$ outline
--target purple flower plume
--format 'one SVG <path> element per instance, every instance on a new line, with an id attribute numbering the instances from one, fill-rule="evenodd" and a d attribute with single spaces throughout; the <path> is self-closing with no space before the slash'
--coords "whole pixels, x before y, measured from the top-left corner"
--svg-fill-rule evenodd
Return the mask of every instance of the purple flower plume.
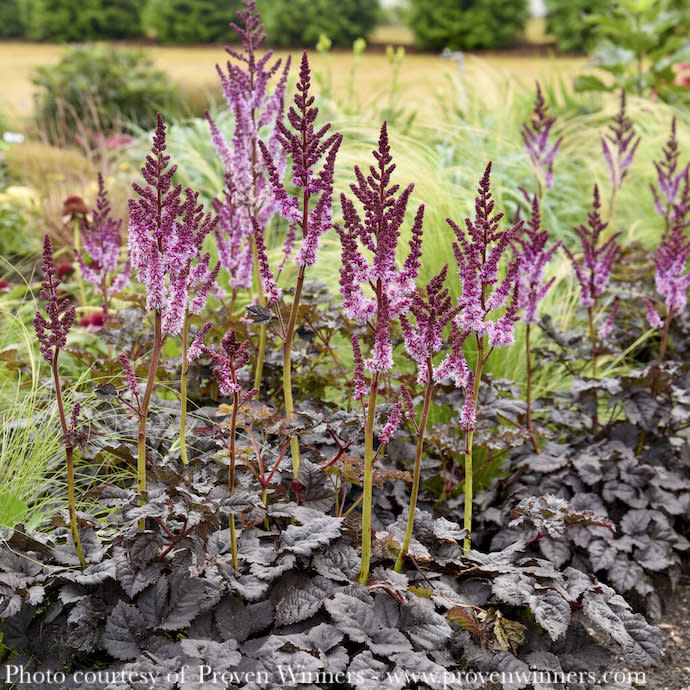
<path id="1" fill-rule="evenodd" d="M 106 316 L 110 301 L 110 296 L 123 290 L 130 278 L 131 268 L 128 258 L 120 266 L 122 220 L 112 218 L 110 205 L 102 174 L 98 173 L 98 192 L 96 208 L 93 212 L 93 219 L 89 227 L 82 219 L 80 228 L 82 245 L 90 258 L 88 265 L 81 254 L 77 257 L 84 278 L 94 285 L 102 297 Z"/>
<path id="2" fill-rule="evenodd" d="M 314 125 L 318 115 L 318 109 L 314 105 L 314 97 L 310 95 L 311 77 L 307 55 L 304 51 L 293 105 L 288 110 L 287 117 L 291 130 L 281 120 L 276 122 L 276 139 L 278 151 L 271 151 L 266 143 L 258 141 L 279 213 L 293 226 L 300 225 L 302 232 L 301 243 L 293 262 L 299 266 L 311 266 L 316 262 L 321 236 L 333 226 L 331 205 L 333 192 L 335 158 L 342 140 L 341 134 L 326 135 L 331 126 L 327 124 L 317 130 Z M 299 189 L 297 195 L 290 194 L 285 188 L 280 162 L 287 156 L 291 161 L 291 184 Z M 291 253 L 295 235 L 292 229 L 286 241 L 285 256 Z M 317 202 L 309 205 L 315 197 Z"/>
<path id="3" fill-rule="evenodd" d="M 603 154 L 610 171 L 610 181 L 615 190 L 620 189 L 624 180 L 633 161 L 636 150 L 642 137 L 636 135 L 632 119 L 626 115 L 626 100 L 625 91 L 621 90 L 621 95 L 619 112 L 614 117 L 612 122 L 609 126 L 610 133 L 605 135 L 601 140 Z"/>
<path id="4" fill-rule="evenodd" d="M 688 260 L 690 256 L 690 239 L 686 236 L 682 222 L 676 222 L 671 229 L 663 235 L 661 241 L 654 254 L 654 262 L 656 270 L 655 282 L 657 292 L 664 298 L 667 312 L 670 316 L 676 316 L 684 310 L 687 303 L 687 291 L 690 284 L 690 271 L 688 271 Z"/>
<path id="5" fill-rule="evenodd" d="M 529 122 L 522 125 L 522 136 L 527 153 L 534 168 L 543 171 L 545 186 L 548 191 L 553 185 L 553 161 L 564 137 L 559 137 L 554 144 L 549 141 L 551 130 L 556 118 L 548 116 L 548 107 L 545 102 L 539 83 L 536 83 L 537 91 L 535 103 Z"/>
<path id="6" fill-rule="evenodd" d="M 263 234 L 277 211 L 277 204 L 267 179 L 266 165 L 259 149 L 259 141 L 263 142 L 269 152 L 278 176 L 281 180 L 285 169 L 285 159 L 278 142 L 275 124 L 282 120 L 290 58 L 281 69 L 281 59 L 272 61 L 273 52 L 269 49 L 260 58 L 257 54 L 266 38 L 254 0 L 244 0 L 244 9 L 238 12 L 238 24 L 231 23 L 231 27 L 242 40 L 242 52 L 227 47 L 226 51 L 235 62 L 227 61 L 226 71 L 217 66 L 225 99 L 234 119 L 234 133 L 228 142 L 210 115 L 205 113 L 210 125 L 212 142 L 226 170 L 223 201 L 215 200 L 214 209 L 219 219 L 215 231 L 220 261 L 230 275 L 231 286 L 236 289 L 250 287 L 252 279 L 255 227 Z M 270 82 L 277 74 L 279 79 L 271 91 Z"/>
<path id="7" fill-rule="evenodd" d="M 69 298 L 60 297 L 57 290 L 60 284 L 56 274 L 51 243 L 47 233 L 44 238 L 43 259 L 41 269 L 44 277 L 40 294 L 46 302 L 45 310 L 48 318 L 46 319 L 41 313 L 37 311 L 33 322 L 41 354 L 46 361 L 53 364 L 57 357 L 59 351 L 66 345 L 67 335 L 75 319 L 76 311 Z"/>
<path id="8" fill-rule="evenodd" d="M 676 118 L 673 117 L 671 127 L 671 134 L 663 150 L 664 159 L 660 162 L 654 161 L 657 177 L 658 187 L 650 183 L 655 202 L 655 211 L 665 218 L 667 232 L 675 222 L 684 221 L 690 210 L 690 192 L 689 188 L 690 168 L 690 163 L 680 170 L 678 168 L 679 149 L 676 134 Z"/>
<path id="9" fill-rule="evenodd" d="M 620 305 L 620 299 L 617 298 L 613 307 L 606 320 L 603 325 L 599 328 L 598 335 L 599 339 L 603 340 L 607 338 L 610 334 L 612 330 Z"/>
<path id="10" fill-rule="evenodd" d="M 367 177 L 359 167 L 355 167 L 356 183 L 351 185 L 351 190 L 364 209 L 363 217 L 357 210 L 353 202 L 342 193 L 343 227 L 337 227 L 342 246 L 342 265 L 340 271 L 340 285 L 345 313 L 359 323 L 369 323 L 374 332 L 372 356 L 363 363 L 369 371 L 387 371 L 392 365 L 392 346 L 390 340 L 390 331 L 393 321 L 408 312 L 412 303 L 420 264 L 424 206 L 420 206 L 414 220 L 408 255 L 401 268 L 397 266 L 396 257 L 401 229 L 413 184 L 396 197 L 399 186 L 390 184 L 391 175 L 395 168 L 390 153 L 386 122 L 381 129 L 377 150 L 373 152 L 377 165 L 371 165 Z"/>
<path id="11" fill-rule="evenodd" d="M 202 310 L 209 290 L 214 286 L 219 267 L 210 268 L 210 255 L 201 253 L 204 238 L 215 228 L 217 218 L 208 213 L 204 214 L 202 206 L 197 204 L 198 194 L 187 188 L 183 191 L 181 185 L 172 188 L 172 178 L 177 166 L 168 167 L 171 156 L 164 154 L 166 129 L 162 119 L 158 114 L 158 124 L 153 140 L 152 153 L 147 156 L 142 172 L 146 186 L 132 184 L 138 198 L 129 200 L 129 250 L 132 263 L 138 278 L 147 289 L 147 309 L 160 312 L 162 319 L 162 333 L 167 334 L 180 333 L 186 312 L 198 313 Z"/>
<path id="12" fill-rule="evenodd" d="M 544 283 L 543 278 L 544 269 L 562 242 L 557 242 L 548 249 L 546 247 L 549 237 L 548 230 L 542 229 L 538 198 L 535 194 L 531 200 L 531 216 L 524 228 L 522 235 L 516 238 L 519 248 L 518 255 L 520 262 L 520 306 L 524 313 L 524 322 L 528 324 L 536 323 L 538 319 L 537 308 L 539 302 L 543 299 L 554 282 L 554 277 Z"/>
<path id="13" fill-rule="evenodd" d="M 616 231 L 609 239 L 599 246 L 603 232 L 608 225 L 601 220 L 600 210 L 601 206 L 598 188 L 595 184 L 593 195 L 593 206 L 592 211 L 588 212 L 588 223 L 574 228 L 580 239 L 583 258 L 579 261 L 568 247 L 564 248 L 574 268 L 581 289 L 580 301 L 583 306 L 588 308 L 592 307 L 599 296 L 603 293 L 609 282 L 614 263 L 620 251 L 617 239 L 621 233 Z"/>
<path id="14" fill-rule="evenodd" d="M 379 440 L 383 443 L 388 443 L 391 439 L 393 434 L 397 429 L 402 419 L 403 413 L 403 404 L 401 401 L 397 401 L 394 405 L 385 425 L 379 434 Z"/>
<path id="15" fill-rule="evenodd" d="M 490 350 L 514 343 L 514 327 L 520 306 L 520 259 L 509 254 L 515 244 L 525 222 L 519 221 L 507 230 L 498 230 L 503 213 L 494 213 L 495 204 L 490 189 L 491 162 L 480 181 L 475 204 L 475 216 L 473 220 L 465 219 L 466 233 L 452 219 L 446 219 L 456 236 L 453 248 L 462 290 L 458 303 L 458 312 L 452 321 L 452 348 L 434 374 L 439 382 L 445 378 L 452 378 L 458 388 L 464 388 L 466 401 L 461 423 L 465 430 L 472 429 L 474 424 L 474 377 L 462 354 L 462 344 L 472 334 L 480 342 L 486 336 Z M 503 278 L 499 278 L 501 262 L 508 263 Z"/>
<path id="16" fill-rule="evenodd" d="M 423 385 L 430 384 L 428 362 L 444 348 L 443 331 L 458 312 L 458 308 L 453 306 L 448 287 L 444 288 L 448 265 L 446 264 L 438 274 L 432 278 L 426 287 L 426 294 L 415 293 L 410 306 L 410 315 L 414 316 L 414 325 L 407 314 L 401 314 L 400 318 L 406 349 L 411 358 L 417 363 L 417 382 Z M 434 378 L 438 370 L 434 370 L 431 377 Z"/>
<path id="17" fill-rule="evenodd" d="M 190 359 L 196 358 L 202 353 L 206 354 L 212 361 L 214 375 L 218 384 L 220 395 L 229 396 L 241 392 L 240 371 L 249 361 L 249 341 L 240 342 L 233 329 L 228 329 L 221 342 L 221 351 L 217 352 L 204 345 L 203 341 L 212 324 L 207 323 L 199 331 L 190 350 Z M 257 391 L 251 390 L 242 398 L 246 400 Z"/>

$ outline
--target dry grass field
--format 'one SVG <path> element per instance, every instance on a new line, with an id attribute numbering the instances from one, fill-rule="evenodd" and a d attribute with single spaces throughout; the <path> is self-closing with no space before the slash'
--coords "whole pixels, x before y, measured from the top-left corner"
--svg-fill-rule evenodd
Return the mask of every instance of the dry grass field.
<path id="1" fill-rule="evenodd" d="M 0 107 L 13 127 L 20 128 L 31 114 L 33 87 L 29 78 L 36 67 L 57 63 L 66 48 L 60 45 L 13 42 L 0 42 L 0 70 L 2 85 Z M 220 96 L 215 64 L 224 61 L 225 54 L 221 46 L 178 46 L 164 47 L 154 46 L 146 49 L 160 68 L 166 71 L 184 90 L 194 100 Z M 568 80 L 584 66 L 585 60 L 581 58 L 543 57 L 506 54 L 467 56 L 465 60 L 466 72 L 483 75 L 472 83 L 475 88 L 483 88 L 489 85 L 481 82 L 488 79 L 494 81 L 506 74 L 527 85 L 531 85 L 535 79 L 548 80 L 560 74 Z M 410 53 L 405 57 L 400 74 L 401 87 L 399 98 L 421 108 L 420 116 L 433 117 L 432 104 L 446 82 L 445 74 L 457 71 L 455 63 L 433 54 Z M 361 100 L 366 102 L 377 98 L 377 94 L 390 85 L 391 69 L 386 56 L 379 50 L 367 49 L 357 70 L 355 87 Z M 328 55 L 319 54 L 314 50 L 309 53 L 314 72 L 325 72 L 330 62 L 334 90 L 346 89 L 354 55 L 348 51 L 334 51 Z M 388 35 L 384 27 L 374 39 L 384 44 L 401 38 L 400 32 Z M 293 60 L 300 55 L 296 50 Z M 286 56 L 285 50 L 277 52 Z"/>

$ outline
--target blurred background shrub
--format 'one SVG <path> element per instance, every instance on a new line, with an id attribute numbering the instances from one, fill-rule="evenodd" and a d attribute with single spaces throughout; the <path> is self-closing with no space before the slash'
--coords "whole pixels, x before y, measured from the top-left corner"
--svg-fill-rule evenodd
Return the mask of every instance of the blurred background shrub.
<path id="1" fill-rule="evenodd" d="M 148 37 L 167 44 L 179 43 L 184 44 L 227 42 L 236 39 L 236 35 L 229 30 L 229 23 L 236 20 L 236 12 L 242 9 L 241 0 L 148 0 L 142 12 L 142 22 L 144 31 Z"/>
<path id="2" fill-rule="evenodd" d="M 0 3 L 0 38 L 9 38 L 20 37 L 25 34 L 25 22 L 22 11 L 23 9 L 20 0 L 3 0 Z"/>
<path id="3" fill-rule="evenodd" d="M 454 50 L 500 49 L 515 43 L 524 30 L 529 15 L 528 0 L 410 0 L 407 22 L 414 33 L 417 45 L 424 49 L 441 51 L 445 48 Z"/>
<path id="4" fill-rule="evenodd" d="M 596 41 L 594 26 L 585 20 L 584 15 L 595 12 L 605 11 L 612 5 L 611 0 L 545 0 L 546 13 L 546 31 L 555 37 L 556 43 L 559 50 L 567 53 L 584 54 L 593 48 Z"/>
<path id="5" fill-rule="evenodd" d="M 321 34 L 326 35 L 334 46 L 351 47 L 355 39 L 368 37 L 379 21 L 380 9 L 378 0 L 340 0 L 336 2 L 329 0 L 273 0 L 260 6 L 269 44 L 280 46 L 295 46 L 314 47 L 318 42 Z"/>
<path id="6" fill-rule="evenodd" d="M 146 129 L 155 125 L 156 110 L 167 115 L 180 113 L 183 106 L 179 91 L 164 72 L 155 68 L 152 60 L 143 51 L 132 49 L 118 49 L 106 44 L 94 44 L 70 48 L 57 65 L 38 68 L 32 80 L 40 91 L 36 94 L 35 115 L 36 124 L 50 143 L 68 143 L 86 132 L 97 132 L 105 134 L 124 129 L 131 125 Z"/>
<path id="7" fill-rule="evenodd" d="M 140 11 L 141 3 L 134 0 L 2 0 L 2 4 L 15 2 L 19 7 L 27 38 L 38 41 L 70 42 L 112 39 L 117 40 L 141 36 Z"/>

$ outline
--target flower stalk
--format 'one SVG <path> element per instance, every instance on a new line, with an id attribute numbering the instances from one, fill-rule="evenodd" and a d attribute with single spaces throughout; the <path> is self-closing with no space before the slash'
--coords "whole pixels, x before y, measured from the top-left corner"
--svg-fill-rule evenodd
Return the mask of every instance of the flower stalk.
<path id="1" fill-rule="evenodd" d="M 59 354 L 61 349 L 65 347 L 68 333 L 75 319 L 76 311 L 69 298 L 60 298 L 57 289 L 60 284 L 55 267 L 51 242 L 47 233 L 44 238 L 42 269 L 44 279 L 42 283 L 41 296 L 45 299 L 47 319 L 37 311 L 33 322 L 41 354 L 49 364 L 53 378 L 64 446 L 65 446 L 69 521 L 71 534 L 81 569 L 87 567 L 77 525 L 74 465 L 74 447 L 77 436 L 77 423 L 79 412 L 79 403 L 75 403 L 71 413 L 71 419 L 68 424 L 64 403 L 61 383 L 59 375 Z"/>

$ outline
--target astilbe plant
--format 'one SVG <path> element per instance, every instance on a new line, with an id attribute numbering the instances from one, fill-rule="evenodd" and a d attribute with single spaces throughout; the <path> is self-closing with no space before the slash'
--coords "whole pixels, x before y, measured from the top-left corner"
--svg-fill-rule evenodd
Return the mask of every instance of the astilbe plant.
<path id="1" fill-rule="evenodd" d="M 340 288 L 343 299 L 343 308 L 347 316 L 368 327 L 374 340 L 369 357 L 364 360 L 357 337 L 352 338 L 355 366 L 355 399 L 362 402 L 365 419 L 365 459 L 362 506 L 362 544 L 359 580 L 363 585 L 368 579 L 371 554 L 373 467 L 376 456 L 400 422 L 403 405 L 399 400 L 395 405 L 389 420 L 379 436 L 382 445 L 374 453 L 374 424 L 381 376 L 392 368 L 393 362 L 391 331 L 396 320 L 410 311 L 420 264 L 424 207 L 420 206 L 415 215 L 409 252 L 402 267 L 396 265 L 396 255 L 402 226 L 413 185 L 409 185 L 396 197 L 400 185 L 391 185 L 391 176 L 395 168 L 390 151 L 386 123 L 381 128 L 377 151 L 372 151 L 377 164 L 370 166 L 368 176 L 355 166 L 356 184 L 351 185 L 351 191 L 363 207 L 363 216 L 359 214 L 353 201 L 341 194 L 343 226 L 338 228 L 342 249 L 342 265 L 340 271 Z M 366 381 L 365 369 L 371 374 Z"/>
<path id="2" fill-rule="evenodd" d="M 287 322 L 283 318 L 278 302 L 281 294 L 267 257 L 264 232 L 257 220 L 253 220 L 256 246 L 262 287 L 268 302 L 275 308 L 280 324 L 280 336 L 283 342 L 283 390 L 286 415 L 290 418 L 294 413 L 291 354 L 306 269 L 316 263 L 321 237 L 324 233 L 333 227 L 332 214 L 332 202 L 335 158 L 343 137 L 336 133 L 328 135 L 330 123 L 315 129 L 318 110 L 314 105 L 314 96 L 310 95 L 311 77 L 306 50 L 302 58 L 294 102 L 288 111 L 287 116 L 291 129 L 280 120 L 276 123 L 279 152 L 273 155 L 264 141 L 258 141 L 267 170 L 274 197 L 280 213 L 291 225 L 284 245 L 284 260 L 291 255 L 297 238 L 302 241 L 293 258 L 298 270 L 293 299 Z M 284 156 L 291 160 L 291 182 L 297 189 L 297 195 L 289 194 L 284 185 L 281 173 Z M 295 435 L 291 440 L 293 475 L 297 476 L 300 463 L 299 439 Z"/>
<path id="3" fill-rule="evenodd" d="M 452 321 L 452 349 L 438 368 L 437 377 L 452 377 L 456 386 L 464 390 L 465 402 L 461 415 L 461 426 L 465 433 L 464 457 L 465 461 L 464 491 L 465 495 L 464 526 L 467 532 L 464 543 L 465 553 L 469 552 L 471 544 L 473 485 L 473 469 L 472 452 L 477 410 L 477 403 L 482 373 L 493 350 L 513 344 L 515 323 L 519 320 L 520 259 L 512 254 L 511 246 L 515 244 L 524 224 L 521 220 L 506 230 L 498 230 L 503 213 L 495 213 L 495 205 L 490 189 L 491 162 L 489 163 L 480 181 L 476 199 L 474 219 L 465 218 L 466 233 L 451 218 L 446 219 L 456 236 L 453 246 L 462 291 L 458 301 L 459 312 Z M 470 369 L 463 355 L 462 348 L 467 338 L 473 338 L 476 348 L 476 360 L 474 370 Z M 499 276 L 502 260 L 507 264 L 503 278 Z"/>
<path id="4" fill-rule="evenodd" d="M 540 85 L 536 83 L 537 90 L 534 107 L 529 122 L 523 124 L 521 132 L 525 147 L 537 180 L 537 196 L 540 203 L 543 199 L 545 192 L 552 187 L 554 182 L 553 167 L 553 162 L 564 137 L 559 137 L 554 143 L 550 141 L 551 130 L 557 118 L 548 115 L 548 106 L 544 100 Z"/>
<path id="5" fill-rule="evenodd" d="M 110 314 L 112 296 L 121 292 L 126 286 L 131 274 L 130 262 L 127 258 L 121 263 L 121 251 L 122 241 L 121 232 L 122 220 L 113 218 L 110 203 L 102 174 L 98 174 L 98 193 L 96 207 L 93 211 L 91 223 L 82 218 L 80 228 L 82 252 L 78 252 L 77 259 L 83 277 L 94 286 L 102 301 L 103 320 L 107 321 Z M 89 263 L 85 261 L 84 252 L 89 255 Z"/>
<path id="6" fill-rule="evenodd" d="M 614 264 L 620 252 L 620 247 L 617 240 L 621 233 L 616 231 L 604 241 L 603 237 L 608 224 L 603 221 L 600 213 L 601 205 L 598 186 L 594 185 L 592 210 L 587 213 L 587 225 L 582 224 L 574 228 L 580 240 L 582 259 L 575 256 L 571 249 L 563 245 L 574 269 L 580 288 L 580 304 L 587 309 L 588 329 L 591 349 L 592 367 L 592 375 L 596 378 L 598 374 L 597 363 L 599 353 L 598 340 L 606 337 L 611 330 L 620 302 L 616 302 L 607 319 L 597 332 L 595 324 L 596 305 L 609 284 Z M 593 433 L 597 431 L 598 417 L 596 406 L 596 391 L 594 391 L 594 410 L 592 416 Z"/>
<path id="7" fill-rule="evenodd" d="M 604 157 L 609 170 L 612 189 L 608 212 L 608 221 L 611 222 L 614 212 L 616 197 L 626 177 L 633 162 L 636 151 L 641 139 L 636 133 L 632 119 L 626 113 L 626 97 L 625 90 L 621 90 L 619 110 L 608 127 L 610 131 L 600 139 Z"/>
<path id="8" fill-rule="evenodd" d="M 188 352 L 191 360 L 203 353 L 209 357 L 213 366 L 212 370 L 218 384 L 219 392 L 222 396 L 229 396 L 232 400 L 232 407 L 229 434 L 228 453 L 229 457 L 228 478 L 228 491 L 232 495 L 235 485 L 236 443 L 238 414 L 241 406 L 250 399 L 259 391 L 255 388 L 248 391 L 243 391 L 240 379 L 240 372 L 249 362 L 249 341 L 239 342 L 233 329 L 229 329 L 221 340 L 221 352 L 216 352 L 203 344 L 204 338 L 212 326 L 209 322 L 202 327 Z M 237 571 L 238 567 L 236 532 L 234 515 L 230 514 L 229 519 L 232 559 L 232 565 Z"/>
<path id="9" fill-rule="evenodd" d="M 132 184 L 137 197 L 129 200 L 129 250 L 132 263 L 138 278 L 146 288 L 146 309 L 153 312 L 154 324 L 154 339 L 146 385 L 139 407 L 138 452 L 138 486 L 142 502 L 146 488 L 146 423 L 157 370 L 164 342 L 168 335 L 182 334 L 183 348 L 181 390 L 181 449 L 183 460 L 187 460 L 184 434 L 186 406 L 186 371 L 188 364 L 187 341 L 190 312 L 197 315 L 203 308 L 209 291 L 214 285 L 219 266 L 210 269 L 210 255 L 201 253 L 203 239 L 215 226 L 215 218 L 209 214 L 204 215 L 202 206 L 196 204 L 198 195 L 187 188 L 183 201 L 181 185 L 171 186 L 176 165 L 169 167 L 170 156 L 166 154 L 166 128 L 159 114 L 158 123 L 153 139 L 152 153 L 147 156 L 142 172 L 146 185 Z"/>
<path id="10" fill-rule="evenodd" d="M 416 292 L 413 296 L 409 312 L 414 319 L 414 323 L 404 312 L 400 317 L 407 352 L 417 366 L 417 384 L 424 386 L 424 395 L 422 408 L 418 423 L 410 392 L 405 388 L 401 390 L 405 404 L 405 417 L 412 421 L 417 435 L 411 494 L 407 525 L 399 555 L 395 567 L 399 573 L 402 569 L 403 559 L 407 553 L 412 535 L 416 507 L 421 478 L 421 470 L 425 433 L 435 391 L 438 383 L 437 369 L 434 365 L 434 356 L 444 348 L 444 331 L 453 318 L 457 315 L 458 308 L 454 306 L 448 287 L 444 288 L 448 265 L 446 264 L 438 275 L 432 278 L 426 287 L 425 293 Z"/>
<path id="11" fill-rule="evenodd" d="M 220 262 L 229 275 L 232 292 L 231 306 L 238 289 L 251 289 L 254 281 L 259 292 L 259 303 L 265 307 L 266 299 L 258 273 L 255 223 L 263 237 L 277 211 L 277 203 L 267 179 L 265 161 L 259 149 L 259 140 L 263 141 L 275 166 L 277 177 L 282 178 L 286 165 L 285 153 L 280 147 L 275 126 L 283 117 L 285 95 L 290 58 L 286 60 L 281 70 L 281 59 L 272 61 L 273 52 L 269 49 L 260 57 L 256 54 L 262 47 L 266 38 L 254 0 L 244 0 L 244 8 L 237 13 L 239 24 L 229 24 L 242 41 L 242 52 L 227 46 L 226 51 L 235 62 L 228 61 L 225 72 L 217 65 L 225 100 L 233 116 L 234 126 L 232 138 L 228 141 L 210 115 L 206 113 L 216 151 L 225 168 L 224 198 L 213 202 L 219 220 L 215 232 Z M 260 387 L 266 343 L 266 325 L 261 325 L 256 359 L 254 385 Z M 271 80 L 278 75 L 278 80 L 273 89 L 269 89 Z"/>
<path id="12" fill-rule="evenodd" d="M 597 335 L 603 338 L 610 327 L 610 320 L 606 321 L 598 333 L 595 328 L 595 311 L 597 303 L 609 284 L 614 264 L 620 252 L 620 247 L 617 241 L 622 232 L 615 232 L 604 241 L 604 234 L 608 226 L 601 216 L 601 204 L 598 186 L 593 187 L 593 197 L 592 210 L 587 213 L 587 224 L 582 224 L 574 228 L 580 240 L 582 259 L 578 259 L 568 247 L 564 247 L 573 267 L 580 286 L 580 304 L 587 309 L 589 333 L 592 350 L 592 374 L 597 377 Z"/>
<path id="13" fill-rule="evenodd" d="M 520 264 L 519 278 L 520 286 L 519 293 L 525 331 L 526 383 L 526 426 L 531 435 L 535 451 L 540 451 L 532 423 L 532 358 L 530 340 L 531 326 L 538 322 L 538 306 L 554 283 L 555 277 L 544 281 L 544 271 L 561 243 L 557 241 L 548 248 L 549 232 L 542 225 L 538 196 L 534 194 L 531 201 L 531 216 L 523 228 L 523 233 L 516 238 L 518 247 L 517 252 Z"/>
<path id="14" fill-rule="evenodd" d="M 74 471 L 74 450 L 77 437 L 77 424 L 79 413 L 79 403 L 74 403 L 68 423 L 59 372 L 59 353 L 66 345 L 68 333 L 75 319 L 76 311 L 69 298 L 60 296 L 57 290 L 61 283 L 57 277 L 54 263 L 52 247 L 49 236 L 45 235 L 44 239 L 43 258 L 41 269 L 44 277 L 40 294 L 46 302 L 45 310 L 48 318 L 37 312 L 34 319 L 34 325 L 40 351 L 44 359 L 49 363 L 52 373 L 58 410 L 65 448 L 68 498 L 68 511 L 71 534 L 79 561 L 82 568 L 86 566 L 84 554 L 79 534 L 76 516 L 75 482 Z"/>

